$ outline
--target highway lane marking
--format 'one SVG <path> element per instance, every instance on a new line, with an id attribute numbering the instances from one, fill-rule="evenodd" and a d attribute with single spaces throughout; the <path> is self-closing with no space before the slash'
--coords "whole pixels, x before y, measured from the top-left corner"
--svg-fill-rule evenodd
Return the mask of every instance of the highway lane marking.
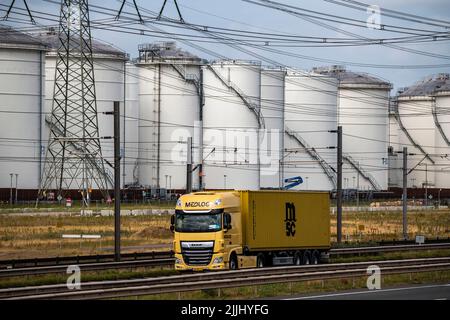
<path id="1" fill-rule="evenodd" d="M 372 290 L 353 292 L 342 293 L 328 294 L 312 296 L 299 297 L 282 299 L 285 300 L 294 300 L 311 299 L 325 297 L 343 296 L 348 295 L 354 295 L 370 293 L 378 293 L 382 292 L 399 291 L 406 290 L 425 289 L 429 288 L 448 287 L 450 286 L 450 282 L 449 284 L 439 285 L 422 286 L 412 287 L 398 288 L 384 289 L 376 290 Z"/>

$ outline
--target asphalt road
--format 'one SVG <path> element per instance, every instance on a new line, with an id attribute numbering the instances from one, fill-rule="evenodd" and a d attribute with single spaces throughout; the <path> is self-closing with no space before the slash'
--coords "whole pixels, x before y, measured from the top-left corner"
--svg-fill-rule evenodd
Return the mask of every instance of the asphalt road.
<path id="1" fill-rule="evenodd" d="M 450 300 L 450 283 L 445 284 L 439 284 L 421 285 L 404 287 L 388 288 L 377 290 L 354 290 L 329 293 L 325 293 L 306 295 L 302 295 L 286 297 L 280 297 L 277 299 L 290 300 Z"/>

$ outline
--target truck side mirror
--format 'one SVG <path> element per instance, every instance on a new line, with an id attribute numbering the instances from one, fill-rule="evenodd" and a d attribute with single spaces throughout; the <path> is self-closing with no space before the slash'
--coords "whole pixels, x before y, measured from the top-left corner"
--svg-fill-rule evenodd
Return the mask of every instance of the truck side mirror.
<path id="1" fill-rule="evenodd" d="M 232 228 L 231 221 L 231 215 L 228 213 L 224 213 L 224 228 L 228 230 Z"/>
<path id="2" fill-rule="evenodd" d="M 175 222 L 175 215 L 171 215 L 170 222 L 170 231 L 173 232 L 174 232 L 175 228 L 174 226 Z"/>

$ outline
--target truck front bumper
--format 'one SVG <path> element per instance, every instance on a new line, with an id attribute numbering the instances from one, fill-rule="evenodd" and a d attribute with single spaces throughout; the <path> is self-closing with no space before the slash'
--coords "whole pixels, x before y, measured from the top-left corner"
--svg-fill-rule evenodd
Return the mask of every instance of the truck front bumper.
<path id="1" fill-rule="evenodd" d="M 178 253 L 174 255 L 175 259 L 175 269 L 180 271 L 187 270 L 193 271 L 214 270 L 221 270 L 226 269 L 225 264 L 224 257 L 223 253 L 213 254 L 211 261 L 208 265 L 201 266 L 197 266 L 187 265 L 184 261 L 182 256 L 183 255 Z"/>

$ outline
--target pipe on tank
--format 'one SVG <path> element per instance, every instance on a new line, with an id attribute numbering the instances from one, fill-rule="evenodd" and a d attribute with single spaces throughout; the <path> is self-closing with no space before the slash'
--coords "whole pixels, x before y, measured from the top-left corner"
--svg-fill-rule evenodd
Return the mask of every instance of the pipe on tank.
<path id="1" fill-rule="evenodd" d="M 40 187 L 41 186 L 42 178 L 42 150 L 43 146 L 42 144 L 43 124 L 42 126 L 43 118 L 43 98 L 44 100 L 43 93 L 43 61 L 42 57 L 44 53 L 45 52 L 41 51 L 39 53 L 39 69 L 40 67 L 39 74 L 39 170 L 38 178 L 39 177 L 38 183 Z"/>

